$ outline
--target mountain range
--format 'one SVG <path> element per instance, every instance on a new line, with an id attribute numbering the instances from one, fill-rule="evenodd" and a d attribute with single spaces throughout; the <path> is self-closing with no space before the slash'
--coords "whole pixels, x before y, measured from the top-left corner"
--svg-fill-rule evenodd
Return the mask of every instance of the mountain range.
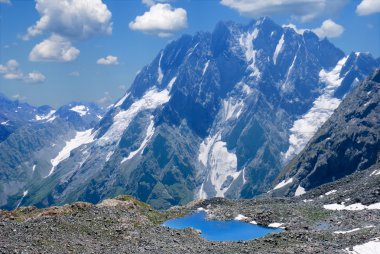
<path id="1" fill-rule="evenodd" d="M 49 107 L 30 109 L 38 111 L 39 122 L 36 113 L 31 125 L 28 113 L 18 128 L 10 129 L 0 146 L 0 191 L 0 206 L 10 209 L 20 205 L 35 205 L 39 207 L 64 204 L 79 200 L 96 203 L 103 199 L 121 194 L 130 194 L 156 208 L 166 208 L 187 203 L 193 200 L 215 197 L 238 198 L 250 198 L 273 189 L 273 182 L 283 183 L 273 191 L 277 195 L 291 195 L 305 191 L 373 164 L 375 156 L 372 148 L 377 147 L 378 134 L 372 135 L 377 130 L 376 103 L 368 104 L 364 92 L 367 88 L 356 88 L 380 63 L 368 53 L 353 52 L 348 55 L 325 39 L 321 39 L 310 30 L 300 34 L 292 28 L 278 25 L 268 18 L 262 18 L 245 25 L 221 21 L 211 33 L 198 33 L 193 36 L 185 35 L 167 45 L 152 62 L 139 72 L 127 93 L 103 114 L 95 106 L 82 104 L 65 106 L 53 113 Z M 347 169 L 337 173 L 326 167 L 326 162 L 346 154 L 355 161 Z M 343 149 L 351 143 L 326 140 L 330 135 L 353 136 L 352 141 L 372 142 L 348 152 Z M 343 148 L 336 153 L 326 152 L 321 148 L 335 145 Z M 337 124 L 354 119 L 342 133 Z M 348 116 L 344 113 L 355 105 L 359 112 Z M 336 113 L 335 120 L 327 121 L 343 100 L 345 101 Z M 320 143 L 317 151 L 312 143 Z M 339 167 L 351 162 L 343 160 Z M 360 131 L 353 124 L 360 124 Z M 35 169 L 39 176 L 33 177 Z"/>

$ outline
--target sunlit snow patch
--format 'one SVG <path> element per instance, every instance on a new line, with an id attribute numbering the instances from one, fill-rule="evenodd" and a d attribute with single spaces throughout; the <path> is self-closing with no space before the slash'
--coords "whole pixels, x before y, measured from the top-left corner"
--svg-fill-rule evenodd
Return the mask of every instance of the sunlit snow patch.
<path id="1" fill-rule="evenodd" d="M 236 220 L 240 221 L 242 220 L 246 220 L 249 218 L 241 214 L 239 214 L 233 219 Z"/>
<path id="2" fill-rule="evenodd" d="M 346 253 L 355 254 L 372 254 L 379 253 L 380 247 L 380 239 L 378 238 L 368 242 L 360 245 L 353 246 L 352 250 L 349 249 L 351 248 L 347 248 L 345 249 Z"/>
<path id="3" fill-rule="evenodd" d="M 20 206 L 23 200 L 26 196 L 28 194 L 28 190 L 27 190 L 23 192 L 23 195 L 16 207 L 16 209 Z"/>
<path id="4" fill-rule="evenodd" d="M 375 203 L 367 206 L 360 203 L 357 203 L 353 204 L 346 206 L 343 204 L 328 204 L 323 206 L 325 209 L 330 210 L 334 210 L 339 211 L 344 210 L 351 211 L 370 210 L 380 210 L 380 203 Z"/>
<path id="5" fill-rule="evenodd" d="M 213 186 L 216 192 L 216 197 L 224 197 L 225 192 L 227 191 L 230 185 L 227 186 L 223 184 L 231 177 L 233 181 L 242 173 L 237 170 L 237 158 L 235 154 L 228 151 L 227 147 L 225 142 L 221 140 L 221 135 L 222 134 L 218 133 L 213 136 L 206 139 L 202 142 L 200 146 L 198 158 L 201 163 L 207 168 L 208 172 L 207 178 Z M 203 193 L 204 189 L 202 185 L 198 195 L 201 199 L 201 197 L 207 197 L 207 194 Z"/>
<path id="6" fill-rule="evenodd" d="M 119 141 L 124 131 L 129 125 L 138 113 L 144 110 L 154 109 L 168 102 L 170 98 L 169 91 L 165 89 L 161 91 L 157 91 L 157 88 L 153 88 L 146 92 L 142 98 L 134 102 L 127 110 L 123 110 L 116 114 L 113 119 L 113 123 L 107 131 L 96 143 L 101 146 L 110 145 L 114 144 Z"/>
<path id="7" fill-rule="evenodd" d="M 164 76 L 161 68 L 161 62 L 163 55 L 163 51 L 162 51 L 160 56 L 158 68 L 158 76 L 157 81 L 160 85 L 162 83 L 163 77 Z"/>
<path id="8" fill-rule="evenodd" d="M 299 185 L 296 190 L 295 192 L 295 196 L 300 196 L 306 193 L 305 189 Z"/>
<path id="9" fill-rule="evenodd" d="M 177 77 L 173 77 L 175 78 L 172 78 L 167 87 L 167 90 L 169 90 L 169 93 L 171 91 L 173 86 L 176 81 Z"/>
<path id="10" fill-rule="evenodd" d="M 77 113 L 82 117 L 88 114 L 89 109 L 86 106 L 82 105 L 77 105 L 79 106 L 72 107 L 70 110 Z"/>
<path id="11" fill-rule="evenodd" d="M 287 151 L 283 155 L 284 160 L 288 161 L 302 150 L 317 131 L 333 113 L 336 108 L 341 104 L 341 100 L 333 97 L 336 90 L 341 84 L 343 77 L 340 77 L 340 73 L 348 58 L 348 57 L 341 59 L 333 70 L 329 72 L 321 70 L 319 74 L 321 82 L 327 84 L 320 96 L 315 100 L 311 109 L 299 119 L 295 121 L 290 131 L 289 143 L 290 145 Z"/>
<path id="12" fill-rule="evenodd" d="M 203 69 L 202 76 L 204 76 L 208 68 L 210 61 L 211 60 L 208 60 L 205 65 Z"/>
<path id="13" fill-rule="evenodd" d="M 131 93 L 127 93 L 112 107 L 116 107 L 114 108 L 119 107 L 120 107 L 128 97 L 130 94 Z"/>
<path id="14" fill-rule="evenodd" d="M 51 160 L 52 167 L 49 173 L 46 177 L 50 176 L 54 171 L 55 169 L 59 164 L 59 163 L 68 158 L 69 158 L 71 151 L 75 149 L 84 144 L 87 144 L 92 142 L 93 140 L 92 129 L 91 129 L 81 132 L 77 132 L 75 137 L 72 139 L 66 142 L 66 144 L 63 148 L 54 159 Z"/>
<path id="15" fill-rule="evenodd" d="M 283 223 L 271 223 L 267 226 L 273 228 L 284 228 L 282 227 Z"/>
<path id="16" fill-rule="evenodd" d="M 139 153 L 143 153 L 144 150 L 146 146 L 153 136 L 154 134 L 155 129 L 154 126 L 154 121 L 153 116 L 151 116 L 150 121 L 150 123 L 147 129 L 146 135 L 140 146 L 137 150 L 130 152 L 130 153 L 127 158 L 124 158 L 121 162 L 121 164 L 131 159 Z"/>
<path id="17" fill-rule="evenodd" d="M 287 185 L 293 182 L 293 178 L 289 178 L 291 179 L 284 180 L 282 181 L 274 187 L 274 190 L 282 188 Z"/>
<path id="18" fill-rule="evenodd" d="M 257 68 L 256 63 L 256 57 L 257 51 L 254 49 L 253 42 L 257 37 L 259 31 L 256 27 L 252 32 L 244 34 L 240 37 L 239 42 L 244 51 L 246 60 L 249 65 L 249 67 L 252 72 L 249 76 L 253 76 L 257 78 L 260 78 L 261 74 L 260 70 Z"/>
<path id="19" fill-rule="evenodd" d="M 380 175 L 380 170 L 375 170 L 369 175 L 372 176 Z"/>
<path id="20" fill-rule="evenodd" d="M 375 226 L 367 226 L 363 228 L 355 228 L 351 230 L 343 231 L 336 231 L 332 233 L 336 234 L 347 234 L 351 233 L 364 229 L 366 229 L 374 227 Z"/>
<path id="21" fill-rule="evenodd" d="M 35 115 L 35 120 L 38 121 L 43 121 L 51 119 L 56 111 L 55 110 L 51 110 L 48 114 L 44 115 Z"/>
<path id="22" fill-rule="evenodd" d="M 277 45 L 273 56 L 273 61 L 275 65 L 277 62 L 277 60 L 278 56 L 282 49 L 284 42 L 284 34 L 283 34 L 280 39 Z"/>

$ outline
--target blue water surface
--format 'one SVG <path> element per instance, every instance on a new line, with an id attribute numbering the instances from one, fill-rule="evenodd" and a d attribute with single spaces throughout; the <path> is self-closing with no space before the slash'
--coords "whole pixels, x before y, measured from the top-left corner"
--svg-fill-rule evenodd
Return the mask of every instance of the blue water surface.
<path id="1" fill-rule="evenodd" d="M 282 229 L 265 227 L 240 221 L 235 220 L 231 221 L 226 221 L 206 220 L 206 213 L 202 211 L 191 214 L 181 218 L 172 219 L 167 221 L 163 223 L 163 227 L 164 226 L 175 229 L 182 229 L 190 227 L 201 231 L 201 236 L 207 240 L 212 241 L 233 241 L 250 240 L 262 237 L 270 233 L 283 231 Z"/>

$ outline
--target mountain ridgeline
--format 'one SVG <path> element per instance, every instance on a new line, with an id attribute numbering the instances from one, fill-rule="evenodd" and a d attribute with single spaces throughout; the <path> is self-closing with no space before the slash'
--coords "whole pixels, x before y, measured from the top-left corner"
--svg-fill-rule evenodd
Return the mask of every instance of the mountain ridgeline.
<path id="1" fill-rule="evenodd" d="M 358 171 L 362 171 L 374 167 L 380 168 L 380 69 L 377 69 L 371 76 L 353 90 L 344 100 L 328 121 L 323 125 L 302 152 L 291 161 L 285 168 L 282 177 L 278 178 L 283 181 L 282 187 L 274 190 L 273 195 L 299 196 L 311 189 L 326 183 L 332 182 Z"/>
<path id="2" fill-rule="evenodd" d="M 22 186 L 23 190 L 8 199 L 8 207 L 16 206 L 16 200 L 23 205 L 33 204 L 39 206 L 59 205 L 79 200 L 95 203 L 105 198 L 123 194 L 130 194 L 158 209 L 187 203 L 192 200 L 214 197 L 241 198 L 250 198 L 268 191 L 286 163 L 303 150 L 316 131 L 333 113 L 344 97 L 378 66 L 379 62 L 369 54 L 356 52 L 347 55 L 326 39 L 320 40 L 311 30 L 300 34 L 291 28 L 279 26 L 268 18 L 262 18 L 245 26 L 230 22 L 220 22 L 212 33 L 198 33 L 193 36 L 186 35 L 171 43 L 157 55 L 153 62 L 140 71 L 128 92 L 110 108 L 100 122 L 85 132 L 78 131 L 71 147 L 63 147 L 71 155 L 51 164 L 49 174 Z"/>
<path id="3" fill-rule="evenodd" d="M 69 151 L 62 149 L 69 144 L 74 147 L 70 141 L 80 133 L 86 133 L 86 130 L 96 125 L 104 113 L 103 109 L 92 103 L 71 103 L 56 110 L 48 106 L 34 107 L 26 103 L 21 103 L 17 101 L 12 101 L 3 96 L 0 99 L 1 107 L 0 112 L 1 130 L 5 130 L 0 143 L 0 207 L 11 209 L 21 205 L 22 197 L 28 194 L 27 186 L 39 181 L 48 175 L 54 164 L 70 155 Z"/>

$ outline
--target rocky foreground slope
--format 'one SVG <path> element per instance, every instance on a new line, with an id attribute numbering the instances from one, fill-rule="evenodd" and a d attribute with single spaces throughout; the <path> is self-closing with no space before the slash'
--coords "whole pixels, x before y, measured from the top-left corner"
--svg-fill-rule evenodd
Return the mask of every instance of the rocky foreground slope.
<path id="1" fill-rule="evenodd" d="M 289 198 L 273 198 L 265 196 L 250 200 L 229 200 L 218 198 L 202 201 L 164 211 L 156 211 L 149 206 L 128 196 L 105 200 L 99 204 L 80 203 L 43 209 L 31 207 L 22 207 L 12 211 L 0 211 L 0 253 L 177 253 L 346 253 L 360 250 L 361 245 L 369 242 L 373 245 L 379 247 L 380 231 L 380 183 L 380 167 L 375 166 L 364 171 L 355 173 L 331 184 L 324 185 L 299 197 Z M 209 219 L 233 219 L 240 214 L 249 222 L 254 221 L 262 225 L 280 222 L 285 231 L 251 241 L 229 242 L 209 242 L 200 237 L 197 231 L 191 229 L 174 230 L 159 225 L 166 219 L 181 216 L 200 207 L 208 209 Z"/>

